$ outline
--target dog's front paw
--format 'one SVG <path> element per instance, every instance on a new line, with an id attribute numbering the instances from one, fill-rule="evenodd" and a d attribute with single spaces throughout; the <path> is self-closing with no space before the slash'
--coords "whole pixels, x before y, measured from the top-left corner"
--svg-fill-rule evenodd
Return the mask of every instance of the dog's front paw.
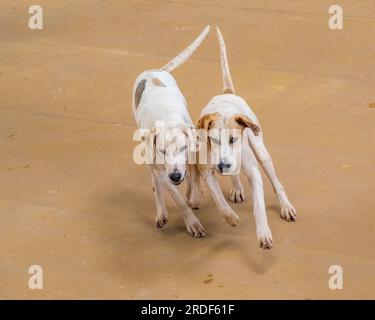
<path id="1" fill-rule="evenodd" d="M 187 230 L 193 237 L 198 238 L 205 237 L 206 234 L 204 229 L 202 225 L 198 219 L 194 216 L 186 219 L 185 218 L 185 223 Z"/>
<path id="2" fill-rule="evenodd" d="M 223 217 L 227 223 L 234 227 L 238 225 L 239 223 L 239 217 L 235 212 L 231 210 L 232 211 L 225 212 L 221 215 L 223 215 Z"/>
<path id="3" fill-rule="evenodd" d="M 285 200 L 280 202 L 281 210 L 281 218 L 289 222 L 292 221 L 296 221 L 297 219 L 296 209 L 293 206 L 288 200 Z"/>
<path id="4" fill-rule="evenodd" d="M 257 232 L 258 242 L 259 246 L 263 249 L 271 249 L 273 245 L 273 240 L 271 231 L 267 224 L 257 227 Z"/>
<path id="5" fill-rule="evenodd" d="M 234 203 L 239 203 L 244 201 L 245 200 L 245 196 L 244 191 L 242 186 L 238 187 L 235 187 L 231 190 L 230 195 L 230 201 Z"/>
<path id="6" fill-rule="evenodd" d="M 166 214 L 161 214 L 157 216 L 155 220 L 156 222 L 156 227 L 160 229 L 164 227 L 167 223 L 168 221 L 168 215 Z"/>

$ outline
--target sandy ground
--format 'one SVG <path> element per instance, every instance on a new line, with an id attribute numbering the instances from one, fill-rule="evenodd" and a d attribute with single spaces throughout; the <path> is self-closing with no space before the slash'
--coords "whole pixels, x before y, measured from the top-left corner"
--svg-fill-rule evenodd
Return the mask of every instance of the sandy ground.
<path id="1" fill-rule="evenodd" d="M 0 8 L 0 298 L 64 299 L 89 298 L 141 299 L 146 298 L 254 298 L 309 299 L 375 298 L 375 200 L 375 109 L 370 107 L 375 101 L 375 6 L 373 1 L 340 1 L 345 13 L 344 30 L 332 31 L 327 27 L 329 1 L 204 1 L 93 1 L 38 1 L 44 8 L 44 31 L 31 31 L 27 26 L 29 1 L 5 0 Z M 206 239 L 193 239 L 184 231 L 183 220 L 170 202 L 170 221 L 164 231 L 154 229 L 155 208 L 148 173 L 144 167 L 135 165 L 132 159 L 134 122 L 131 112 L 131 90 L 135 77 L 146 69 L 160 67 L 194 39 L 207 23 L 220 25 L 227 43 L 231 67 L 236 89 L 253 107 L 263 126 L 266 142 L 273 156 L 279 175 L 299 213 L 299 221 L 292 224 L 279 219 L 279 207 L 269 182 L 265 182 L 268 215 L 275 242 L 272 251 L 263 251 L 257 247 L 248 186 L 246 204 L 232 205 L 241 218 L 240 226 L 233 228 L 224 223 L 207 193 L 202 207 L 198 214 L 208 233 Z M 222 89 L 216 36 L 212 33 L 195 56 L 174 74 L 189 103 L 192 117 L 197 120 L 201 108 Z M 328 267 L 337 264 L 344 268 L 344 289 L 332 291 L 328 286 Z M 42 266 L 44 273 L 44 290 L 28 289 L 28 267 L 35 264 Z M 228 195 L 230 181 L 222 180 L 224 192 Z"/>

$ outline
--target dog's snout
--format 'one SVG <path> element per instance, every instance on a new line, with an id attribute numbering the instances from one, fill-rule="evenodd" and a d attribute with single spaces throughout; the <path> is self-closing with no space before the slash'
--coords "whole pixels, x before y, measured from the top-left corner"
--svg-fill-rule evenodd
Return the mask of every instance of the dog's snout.
<path id="1" fill-rule="evenodd" d="M 221 172 L 222 172 L 226 169 L 228 169 L 232 166 L 231 165 L 230 163 L 226 163 L 222 161 L 221 160 L 218 164 L 218 167 Z"/>
<path id="2" fill-rule="evenodd" d="M 169 176 L 170 180 L 174 183 L 178 183 L 181 182 L 182 174 L 178 171 L 173 171 L 173 172 L 169 174 Z"/>

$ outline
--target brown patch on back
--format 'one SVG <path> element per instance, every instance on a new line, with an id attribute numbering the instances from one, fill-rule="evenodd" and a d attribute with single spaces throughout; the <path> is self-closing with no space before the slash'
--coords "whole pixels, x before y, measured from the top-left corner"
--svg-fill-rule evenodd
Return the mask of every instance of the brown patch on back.
<path id="1" fill-rule="evenodd" d="M 153 77 L 152 82 L 154 85 L 162 87 L 166 87 L 166 85 L 158 78 L 154 78 Z"/>
<path id="2" fill-rule="evenodd" d="M 231 89 L 227 88 L 226 87 L 223 91 L 223 94 L 234 94 L 234 93 Z"/>
<path id="3" fill-rule="evenodd" d="M 137 108 L 139 104 L 142 97 L 143 92 L 145 89 L 145 85 L 147 80 L 145 78 L 138 83 L 135 93 L 134 101 L 136 109 Z"/>

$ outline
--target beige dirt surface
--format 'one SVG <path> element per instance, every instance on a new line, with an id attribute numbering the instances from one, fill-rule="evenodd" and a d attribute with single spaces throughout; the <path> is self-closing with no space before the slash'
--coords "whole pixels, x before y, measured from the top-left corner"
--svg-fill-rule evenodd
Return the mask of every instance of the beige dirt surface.
<path id="1" fill-rule="evenodd" d="M 255 0 L 249 1 L 200 1 L 196 0 L 158 1 L 91 0 L 37 1 L 44 8 L 44 30 L 28 29 L 28 9 L 35 1 L 2 0 L 0 6 L 0 298 L 5 299 L 204 299 L 312 299 L 375 298 L 375 145 L 375 1 L 339 1 L 344 10 L 344 30 L 329 30 L 328 23 L 330 1 Z M 288 223 L 280 219 L 278 201 L 265 177 L 265 194 L 268 216 L 274 239 L 274 249 L 267 251 L 258 249 L 253 218 L 250 185 L 244 180 L 247 198 L 245 203 L 232 205 L 242 221 L 233 229 L 223 221 L 206 191 L 202 207 L 197 213 L 207 232 L 206 239 L 194 239 L 186 233 L 182 218 L 169 200 L 170 221 L 164 230 L 156 230 L 154 224 L 155 208 L 149 175 L 145 167 L 136 165 L 131 157 L 136 143 L 131 139 L 136 128 L 131 109 L 131 92 L 134 80 L 144 70 L 160 67 L 190 43 L 208 23 L 220 26 L 227 44 L 229 60 L 236 90 L 250 104 L 262 123 L 266 143 L 273 157 L 279 176 L 299 214 L 297 223 Z M 212 32 L 192 59 L 173 73 L 187 99 L 193 120 L 198 119 L 201 108 L 222 89 L 216 33 Z M 344 271 L 344 290 L 329 290 L 330 265 L 341 265 Z M 29 290 L 30 265 L 40 265 L 43 269 L 44 290 Z M 227 197 L 230 187 L 229 179 L 220 179 Z"/>

